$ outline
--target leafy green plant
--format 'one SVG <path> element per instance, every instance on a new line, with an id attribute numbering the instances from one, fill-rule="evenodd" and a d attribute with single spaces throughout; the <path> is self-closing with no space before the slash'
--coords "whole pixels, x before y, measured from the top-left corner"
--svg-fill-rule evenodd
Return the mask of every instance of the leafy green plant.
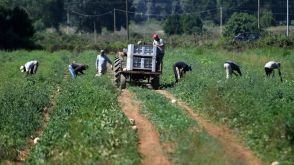
<path id="1" fill-rule="evenodd" d="M 256 18 L 252 15 L 250 15 L 246 13 L 234 13 L 228 21 L 225 26 L 224 35 L 227 36 L 234 36 L 240 33 L 249 32 L 254 32 L 258 31 L 257 22 Z"/>

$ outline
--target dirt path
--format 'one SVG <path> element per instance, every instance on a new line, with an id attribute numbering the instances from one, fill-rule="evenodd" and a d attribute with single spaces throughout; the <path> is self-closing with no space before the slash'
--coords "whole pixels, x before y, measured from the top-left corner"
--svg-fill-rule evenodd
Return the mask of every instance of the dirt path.
<path id="1" fill-rule="evenodd" d="M 30 150 L 32 149 L 34 145 L 36 145 L 38 141 L 42 135 L 44 131 L 44 130 L 47 126 L 49 121 L 49 113 L 54 110 L 57 104 L 56 103 L 56 99 L 59 94 L 60 88 L 58 85 L 55 90 L 54 89 L 52 96 L 51 94 L 50 102 L 49 106 L 44 108 L 43 113 L 43 124 L 41 128 L 37 129 L 37 130 L 34 135 L 32 135 L 30 139 L 28 141 L 26 148 L 20 151 L 18 156 L 17 159 L 18 162 L 13 163 L 15 164 L 23 164 L 26 159 L 28 158 Z"/>
<path id="2" fill-rule="evenodd" d="M 160 143 L 159 136 L 159 135 L 153 126 L 146 118 L 141 115 L 140 114 L 140 107 L 139 103 L 135 102 L 133 98 L 133 95 L 127 90 L 123 90 L 119 98 L 119 102 L 121 106 L 123 111 L 129 119 L 134 119 L 138 130 L 139 140 L 139 152 L 143 155 L 143 159 L 142 164 L 145 165 L 170 165 L 172 164 L 164 154 L 162 150 L 162 147 Z"/>
<path id="3" fill-rule="evenodd" d="M 50 98 L 50 102 L 49 106 L 44 108 L 43 113 L 43 120 L 42 127 L 38 128 L 34 134 L 30 138 L 27 142 L 27 144 L 25 148 L 23 150 L 19 151 L 19 153 L 15 161 L 7 161 L 3 164 L 10 165 L 20 165 L 24 164 L 25 160 L 27 160 L 29 153 L 34 146 L 35 145 L 37 144 L 45 129 L 48 125 L 49 119 L 49 113 L 55 109 L 57 104 L 56 101 L 60 91 L 60 87 L 61 86 L 57 85 Z M 67 71 L 64 71 L 64 76 L 63 80 L 67 79 L 68 76 Z"/>
<path id="4" fill-rule="evenodd" d="M 218 139 L 222 143 L 224 148 L 225 154 L 227 154 L 232 158 L 236 160 L 240 160 L 246 162 L 246 164 L 251 165 L 262 165 L 263 163 L 260 159 L 255 156 L 251 151 L 238 141 L 236 137 L 234 137 L 229 129 L 224 127 L 220 127 L 213 124 L 209 121 L 203 118 L 199 115 L 193 112 L 192 108 L 189 107 L 185 102 L 179 101 L 170 93 L 168 91 L 162 90 L 157 90 L 157 92 L 163 95 L 170 100 L 176 100 L 176 104 L 182 108 L 195 120 L 212 136 Z"/>

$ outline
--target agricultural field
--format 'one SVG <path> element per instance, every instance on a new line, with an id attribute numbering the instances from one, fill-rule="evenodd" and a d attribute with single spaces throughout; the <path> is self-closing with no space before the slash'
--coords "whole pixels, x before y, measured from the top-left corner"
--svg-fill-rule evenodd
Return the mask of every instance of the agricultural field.
<path id="1" fill-rule="evenodd" d="M 140 164 L 144 158 L 140 153 L 138 147 L 139 141 L 138 132 L 132 128 L 127 116 L 122 111 L 118 100 L 121 93 L 113 83 L 111 71 L 103 77 L 95 77 L 95 62 L 96 56 L 94 51 L 86 51 L 79 53 L 64 51 L 53 53 L 41 51 L 16 51 L 12 52 L 0 52 L 0 58 L 3 63 L 0 67 L 1 71 L 0 90 L 0 164 L 5 164 L 9 161 L 16 161 L 20 151 L 26 147 L 28 142 L 38 129 L 44 129 L 37 144 L 32 147 L 24 164 Z M 192 107 L 194 112 L 212 121 L 217 125 L 225 125 L 267 165 L 276 160 L 283 164 L 293 164 L 294 144 L 294 115 L 293 111 L 294 101 L 294 50 L 273 48 L 246 50 L 242 52 L 228 52 L 224 50 L 197 48 L 167 48 L 164 60 L 164 70 L 161 79 L 161 89 L 169 92 Z M 153 124 L 159 135 L 159 139 L 164 153 L 173 164 L 247 164 L 241 160 L 237 160 L 226 154 L 224 145 L 217 138 L 213 137 L 195 120 L 176 105 L 171 102 L 156 91 L 143 87 L 128 86 L 128 91 L 134 94 L 135 99 L 140 103 L 140 113 Z M 187 73 L 181 82 L 174 85 L 174 77 L 171 66 L 177 61 L 184 61 L 193 65 L 193 71 Z M 264 64 L 270 60 L 281 61 L 282 65 L 283 83 L 277 78 L 266 78 L 264 72 Z M 235 77 L 226 81 L 223 63 L 229 59 L 233 60 L 241 65 L 242 77 Z M 84 74 L 72 80 L 67 70 L 67 66 L 72 61 L 88 64 L 89 68 Z M 23 75 L 19 70 L 20 65 L 31 59 L 36 59 L 40 61 L 39 69 L 36 75 L 30 76 Z M 50 107 L 48 124 L 44 128 L 43 113 Z M 51 97 L 58 90 L 56 97 Z"/>
<path id="2" fill-rule="evenodd" d="M 26 144 L 27 139 L 39 128 L 42 127 L 43 118 L 42 115 L 45 107 L 49 105 L 50 96 L 56 85 L 62 81 L 64 69 L 63 70 L 64 63 L 67 61 L 66 52 L 53 53 L 53 54 L 41 51 L 32 52 L 20 51 L 15 52 L 1 52 L 0 58 L 2 63 L 0 67 L 1 71 L 0 74 L 1 78 L 0 83 L 0 139 L 0 160 L 11 159 L 16 158 L 18 151 L 22 149 Z M 39 60 L 42 66 L 38 71 L 37 76 L 26 76 L 19 71 L 19 67 L 28 61 L 34 59 Z"/>
<path id="3" fill-rule="evenodd" d="M 56 110 L 51 113 L 51 120 L 39 144 L 33 149 L 27 164 L 139 164 L 140 158 L 137 149 L 137 137 L 135 133 L 131 128 L 128 120 L 119 109 L 117 98 L 118 93 L 108 76 L 104 77 L 95 78 L 95 62 L 96 56 L 95 52 L 85 52 L 69 59 L 80 63 L 89 64 L 89 70 L 85 71 L 85 75 L 78 76 L 74 81 L 68 74 L 61 86 L 60 97 L 58 97 Z"/>
<path id="4" fill-rule="evenodd" d="M 196 112 L 222 125 L 227 125 L 238 136 L 260 157 L 267 163 L 278 160 L 284 164 L 293 164 L 294 126 L 294 115 L 293 111 L 294 103 L 294 73 L 294 51 L 290 49 L 283 49 L 275 48 L 247 50 L 243 52 L 228 52 L 220 50 L 196 49 L 175 49 L 168 50 L 165 59 L 165 67 L 162 82 L 163 87 L 172 92 L 175 96 L 188 103 L 193 107 Z M 172 64 L 180 60 L 193 65 L 193 72 L 188 72 L 183 80 L 174 87 L 174 78 L 172 72 Z M 276 78 L 266 78 L 264 71 L 264 64 L 271 60 L 281 61 L 282 65 L 282 72 L 284 81 L 281 83 L 276 72 Z M 233 77 L 233 79 L 225 80 L 225 72 L 223 68 L 223 63 L 227 60 L 233 60 L 241 65 L 242 77 Z"/>

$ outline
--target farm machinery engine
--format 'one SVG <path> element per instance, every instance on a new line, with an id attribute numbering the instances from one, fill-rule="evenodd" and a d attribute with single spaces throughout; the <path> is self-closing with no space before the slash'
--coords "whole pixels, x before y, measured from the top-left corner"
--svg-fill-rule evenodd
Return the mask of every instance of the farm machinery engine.
<path id="1" fill-rule="evenodd" d="M 127 52 L 127 56 L 126 58 L 122 57 L 117 57 L 114 62 L 114 71 L 115 81 L 117 85 L 120 89 L 122 89 L 126 88 L 127 81 L 129 83 L 143 83 L 147 81 L 147 84 L 151 84 L 152 88 L 154 89 L 158 89 L 160 85 L 160 80 L 161 70 L 159 71 L 156 70 L 156 53 L 157 49 L 155 46 L 149 45 L 141 45 L 129 44 L 128 47 Z"/>

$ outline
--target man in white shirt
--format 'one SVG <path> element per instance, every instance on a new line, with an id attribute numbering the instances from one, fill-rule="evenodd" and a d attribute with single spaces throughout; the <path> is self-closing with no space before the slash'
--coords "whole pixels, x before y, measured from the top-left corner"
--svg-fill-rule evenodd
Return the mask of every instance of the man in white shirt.
<path id="1" fill-rule="evenodd" d="M 39 62 L 35 60 L 31 60 L 33 61 L 30 61 L 21 66 L 20 69 L 21 72 L 26 72 L 28 74 L 36 74 L 39 64 Z"/>
<path id="2" fill-rule="evenodd" d="M 160 70 L 161 72 L 162 68 L 162 61 L 164 56 L 165 50 L 164 51 L 165 45 L 163 39 L 160 39 L 158 34 L 153 34 L 153 40 L 154 38 L 153 45 L 154 46 L 158 47 L 157 48 L 156 63 L 156 70 Z"/>
<path id="3" fill-rule="evenodd" d="M 101 75 L 106 73 L 107 71 L 107 61 L 110 65 L 111 63 L 111 69 L 113 68 L 112 63 L 112 61 L 106 56 L 108 55 L 106 55 L 104 50 L 101 50 L 100 53 L 102 54 L 98 55 L 97 54 L 96 63 L 96 70 L 97 72 L 96 76 L 101 76 Z"/>
<path id="4" fill-rule="evenodd" d="M 270 61 L 266 63 L 264 67 L 265 69 L 266 76 L 270 76 L 272 74 L 274 78 L 274 69 L 277 69 L 278 71 L 279 76 L 282 82 L 282 77 L 280 69 L 281 65 L 280 62 L 272 61 Z"/>

